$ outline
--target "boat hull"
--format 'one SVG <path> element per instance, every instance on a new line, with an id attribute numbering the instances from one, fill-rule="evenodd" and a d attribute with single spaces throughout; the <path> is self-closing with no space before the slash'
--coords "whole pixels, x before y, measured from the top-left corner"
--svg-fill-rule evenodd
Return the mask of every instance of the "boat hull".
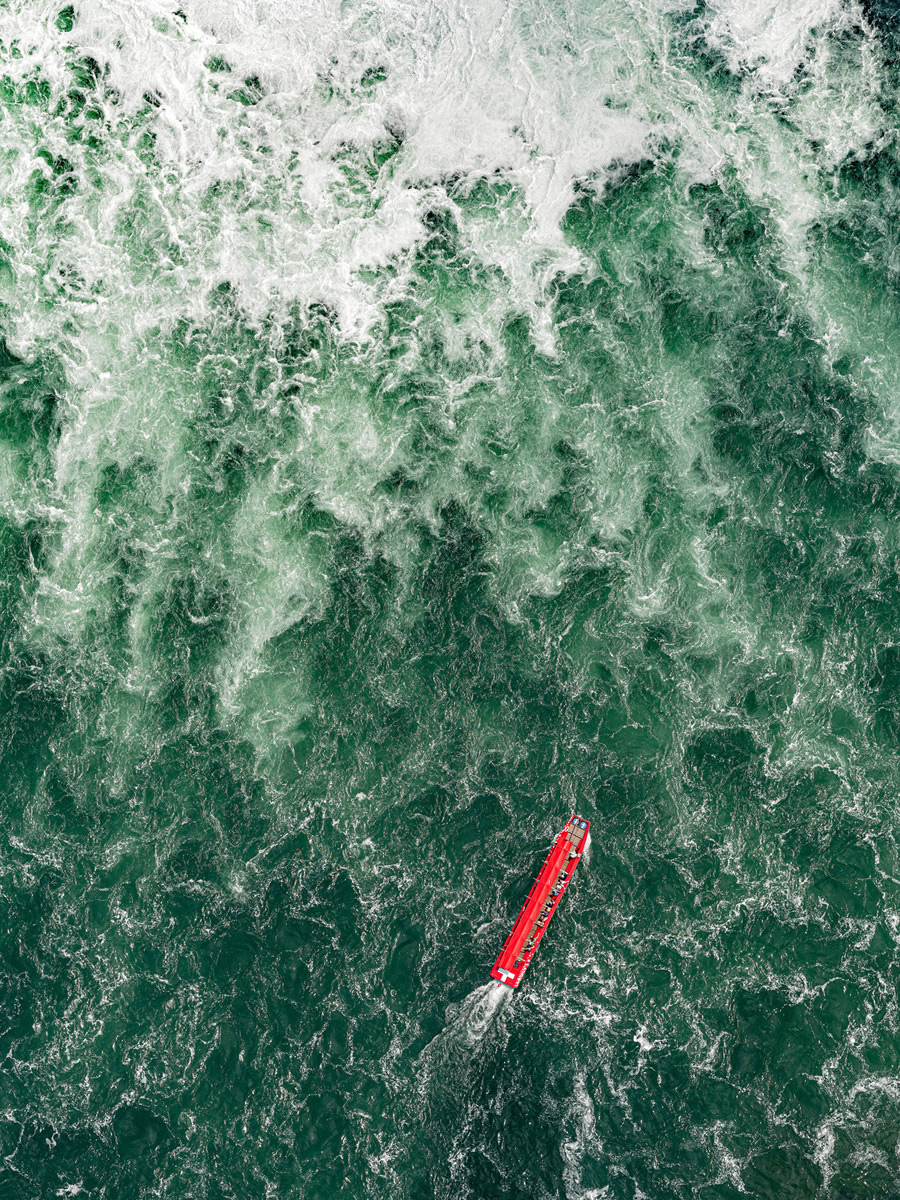
<path id="1" fill-rule="evenodd" d="M 500 983 L 513 989 L 518 986 L 568 885 L 589 841 L 590 822 L 574 813 L 556 839 L 532 887 L 491 972 L 491 976 Z"/>

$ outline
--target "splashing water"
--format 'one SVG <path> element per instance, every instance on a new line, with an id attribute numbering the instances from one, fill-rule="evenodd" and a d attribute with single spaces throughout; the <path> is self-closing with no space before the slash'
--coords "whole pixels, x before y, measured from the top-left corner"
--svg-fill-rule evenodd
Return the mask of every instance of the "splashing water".
<path id="1" fill-rule="evenodd" d="M 481 1045 L 509 1004 L 513 994 L 510 988 L 492 982 L 475 989 L 461 1001 L 448 1007 L 445 1027 L 423 1050 L 419 1061 L 423 1071 L 420 1077 L 420 1090 L 426 1091 L 437 1073 L 441 1076 L 440 1083 L 444 1088 L 458 1086 L 469 1069 Z M 448 1081 L 448 1074 L 453 1077 Z"/>
<path id="2" fill-rule="evenodd" d="M 468 1047 L 477 1047 L 483 1040 L 493 1025 L 498 1016 L 507 1006 L 513 995 L 512 990 L 504 986 L 491 983 L 475 989 L 459 1004 L 458 1009 L 448 1023 L 446 1034 L 451 1038 Z"/>
<path id="3" fill-rule="evenodd" d="M 592 860 L 592 840 L 591 835 L 589 832 L 583 850 L 581 862 L 584 868 L 589 868 Z"/>
<path id="4" fill-rule="evenodd" d="M 459 1115 L 460 1101 L 477 1094 L 496 1070 L 510 1031 L 503 1018 L 513 996 L 512 989 L 492 982 L 475 989 L 459 1003 L 448 1006 L 446 1026 L 424 1049 L 417 1062 L 414 1104 L 408 1118 L 410 1128 L 416 1131 L 417 1140 L 421 1133 L 448 1121 L 455 1123 Z"/>

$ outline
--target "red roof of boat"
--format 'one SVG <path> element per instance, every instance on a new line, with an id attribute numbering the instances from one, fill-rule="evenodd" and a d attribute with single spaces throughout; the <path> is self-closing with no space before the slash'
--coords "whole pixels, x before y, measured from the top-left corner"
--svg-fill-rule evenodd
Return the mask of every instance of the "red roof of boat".
<path id="1" fill-rule="evenodd" d="M 491 972 L 492 977 L 512 988 L 517 987 L 573 874 L 587 844 L 590 823 L 574 813 L 556 839 L 532 887 Z"/>

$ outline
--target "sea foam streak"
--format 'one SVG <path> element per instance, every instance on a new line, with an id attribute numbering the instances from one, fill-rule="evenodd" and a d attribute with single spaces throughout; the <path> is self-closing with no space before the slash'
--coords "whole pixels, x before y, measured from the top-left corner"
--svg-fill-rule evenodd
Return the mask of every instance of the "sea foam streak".
<path id="1" fill-rule="evenodd" d="M 489 1032 L 498 1016 L 504 1011 L 512 997 L 512 991 L 507 987 L 490 983 L 475 989 L 459 1004 L 458 1010 L 448 1023 L 444 1036 L 456 1041 L 465 1046 L 474 1048 L 478 1046 Z"/>
<path id="2" fill-rule="evenodd" d="M 476 1051 L 506 1008 L 513 996 L 512 989 L 492 982 L 477 987 L 462 1000 L 448 1007 L 446 1026 L 422 1052 L 422 1061 L 451 1061 Z"/>

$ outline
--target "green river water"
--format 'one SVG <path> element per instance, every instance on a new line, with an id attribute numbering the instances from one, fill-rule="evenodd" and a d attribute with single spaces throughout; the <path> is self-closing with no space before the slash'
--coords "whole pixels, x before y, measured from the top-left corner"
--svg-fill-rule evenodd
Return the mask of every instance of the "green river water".
<path id="1" fill-rule="evenodd" d="M 1 1200 L 741 1200 L 898 1200 L 900 1181 L 900 9 L 881 0 L 257 0 L 2 0 L 0 18 L 0 1189 Z M 488 987 L 488 972 L 551 840 L 574 810 L 591 819 L 594 842 L 517 993 Z"/>

